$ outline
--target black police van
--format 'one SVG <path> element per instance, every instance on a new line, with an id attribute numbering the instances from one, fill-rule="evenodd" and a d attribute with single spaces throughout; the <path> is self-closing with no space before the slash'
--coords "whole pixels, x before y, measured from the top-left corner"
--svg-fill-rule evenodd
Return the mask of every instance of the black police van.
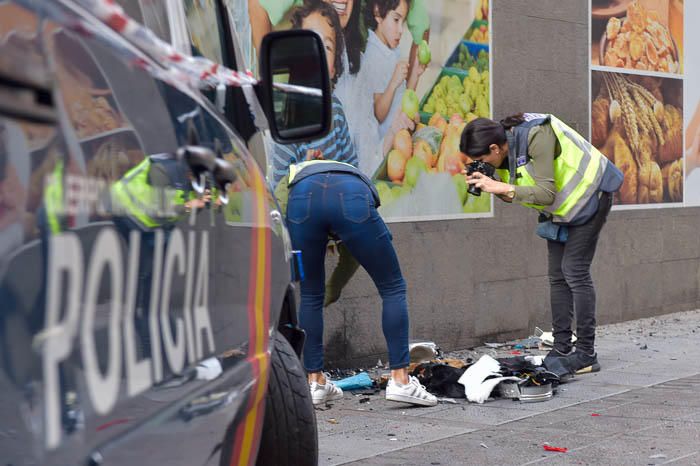
<path id="1" fill-rule="evenodd" d="M 151 55 L 139 42 L 118 33 L 93 15 L 82 0 L 0 0 L 0 429 L 0 464 L 5 465 L 161 465 L 316 464 L 317 456 L 316 422 L 304 373 L 298 359 L 304 335 L 297 327 L 290 242 L 275 200 L 265 180 L 265 126 L 280 144 L 324 136 L 330 125 L 330 99 L 325 57 L 319 36 L 307 31 L 276 32 L 266 37 L 260 55 L 261 79 L 255 87 L 220 86 L 203 92 Z M 217 10 L 200 9 L 197 15 L 186 14 L 195 1 L 124 1 L 125 11 L 170 43 L 186 34 L 180 44 L 236 70 L 241 60 L 226 3 L 212 0 Z M 203 14 L 217 45 L 191 39 Z"/>

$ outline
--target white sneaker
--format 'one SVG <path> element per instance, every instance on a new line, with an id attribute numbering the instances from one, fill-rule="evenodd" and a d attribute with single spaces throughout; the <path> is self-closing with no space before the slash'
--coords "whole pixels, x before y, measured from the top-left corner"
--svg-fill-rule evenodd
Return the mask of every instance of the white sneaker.
<path id="1" fill-rule="evenodd" d="M 322 385 L 316 382 L 310 383 L 310 389 L 313 405 L 319 405 L 331 401 L 339 399 L 343 397 L 343 391 L 334 385 L 330 380 L 326 379 L 326 383 Z"/>
<path id="2" fill-rule="evenodd" d="M 420 383 L 416 377 L 410 376 L 408 384 L 404 385 L 399 384 L 392 379 L 389 380 L 386 390 L 386 399 L 390 401 L 409 403 L 424 406 L 433 406 L 437 405 L 438 401 L 436 397 L 428 392 Z"/>

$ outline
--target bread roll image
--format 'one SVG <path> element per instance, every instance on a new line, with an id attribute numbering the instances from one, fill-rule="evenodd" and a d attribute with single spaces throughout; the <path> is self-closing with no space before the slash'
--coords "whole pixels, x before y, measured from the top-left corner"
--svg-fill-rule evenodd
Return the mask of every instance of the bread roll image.
<path id="1" fill-rule="evenodd" d="M 613 138 L 614 156 L 614 163 L 622 172 L 624 176 L 624 181 L 618 193 L 619 201 L 624 204 L 633 204 L 637 203 L 637 194 L 639 181 L 637 164 L 627 144 L 619 132 L 615 132 L 610 136 Z"/>
<path id="2" fill-rule="evenodd" d="M 659 166 L 656 162 L 652 161 L 640 166 L 638 176 L 638 191 L 637 202 L 640 204 L 648 204 L 661 203 L 663 200 L 663 177 Z"/>
<path id="3" fill-rule="evenodd" d="M 671 105 L 664 105 L 664 119 L 661 126 L 664 131 L 664 136 L 665 140 L 663 145 L 660 145 L 658 153 L 658 159 L 660 163 L 667 163 L 678 159 L 682 157 L 683 149 L 683 137 L 682 133 L 683 119 L 682 113 L 678 108 Z"/>
<path id="4" fill-rule="evenodd" d="M 591 111 L 591 118 L 592 122 L 591 131 L 591 142 L 596 148 L 603 146 L 608 138 L 610 123 L 610 101 L 605 97 L 598 97 L 593 101 Z"/>
<path id="5" fill-rule="evenodd" d="M 681 158 L 677 160 L 667 164 L 662 167 L 662 173 L 665 196 L 670 202 L 683 202 L 683 162 Z"/>
<path id="6" fill-rule="evenodd" d="M 657 140 L 655 136 L 649 133 L 645 133 L 640 135 L 640 149 L 636 159 L 640 166 L 644 165 L 656 159 L 658 144 Z"/>

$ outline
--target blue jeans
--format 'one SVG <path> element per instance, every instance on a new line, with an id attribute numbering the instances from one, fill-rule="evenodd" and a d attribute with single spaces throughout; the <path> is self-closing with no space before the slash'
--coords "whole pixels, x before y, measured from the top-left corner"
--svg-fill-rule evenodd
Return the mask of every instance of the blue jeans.
<path id="1" fill-rule="evenodd" d="M 406 286 L 392 242 L 391 234 L 374 206 L 374 201 L 369 187 L 358 177 L 352 174 L 327 172 L 313 175 L 301 180 L 290 190 L 287 211 L 288 225 L 293 247 L 301 251 L 305 277 L 301 285 L 300 326 L 306 331 L 307 337 L 303 352 L 305 369 L 311 373 L 323 370 L 323 308 L 325 284 L 325 256 L 329 233 L 335 235 L 345 243 L 351 253 L 366 270 L 374 282 L 382 298 L 382 328 L 387 344 L 391 369 L 403 368 L 409 365 L 408 336 L 408 316 L 406 296 Z"/>

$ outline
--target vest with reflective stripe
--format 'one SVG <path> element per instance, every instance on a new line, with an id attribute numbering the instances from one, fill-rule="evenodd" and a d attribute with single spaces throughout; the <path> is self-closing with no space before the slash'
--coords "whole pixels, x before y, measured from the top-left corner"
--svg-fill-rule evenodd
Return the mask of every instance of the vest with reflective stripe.
<path id="1" fill-rule="evenodd" d="M 514 157 L 517 162 L 516 179 L 512 180 L 508 169 L 497 169 L 502 181 L 519 186 L 535 186 L 533 165 L 531 158 L 527 152 L 528 136 L 531 127 L 549 122 L 561 147 L 561 154 L 554 159 L 554 179 L 556 190 L 554 202 L 548 206 L 524 203 L 523 205 L 534 208 L 550 215 L 554 223 L 567 223 L 573 220 L 578 213 L 598 190 L 608 162 L 607 158 L 580 135 L 553 115 L 525 114 L 526 122 L 514 128 L 511 136 L 509 133 L 509 157 Z"/>
<path id="2" fill-rule="evenodd" d="M 44 191 L 44 197 L 45 211 L 50 231 L 53 234 L 57 234 L 64 230 L 64 223 L 62 219 L 65 214 L 64 207 L 63 185 L 64 181 L 63 176 L 64 166 L 63 161 L 58 160 L 56 164 L 50 178 Z"/>
<path id="3" fill-rule="evenodd" d="M 138 165 L 125 174 L 122 179 L 116 182 L 112 187 L 113 200 L 120 204 L 135 221 L 145 228 L 155 228 L 160 226 L 165 222 L 178 221 L 179 215 L 164 216 L 163 212 L 168 210 L 164 204 L 169 203 L 173 205 L 185 205 L 187 193 L 181 189 L 155 187 L 150 184 L 148 177 L 152 163 L 165 163 L 166 170 L 174 185 L 176 177 L 175 170 L 170 168 L 166 162 L 154 161 L 151 157 L 147 157 Z"/>

